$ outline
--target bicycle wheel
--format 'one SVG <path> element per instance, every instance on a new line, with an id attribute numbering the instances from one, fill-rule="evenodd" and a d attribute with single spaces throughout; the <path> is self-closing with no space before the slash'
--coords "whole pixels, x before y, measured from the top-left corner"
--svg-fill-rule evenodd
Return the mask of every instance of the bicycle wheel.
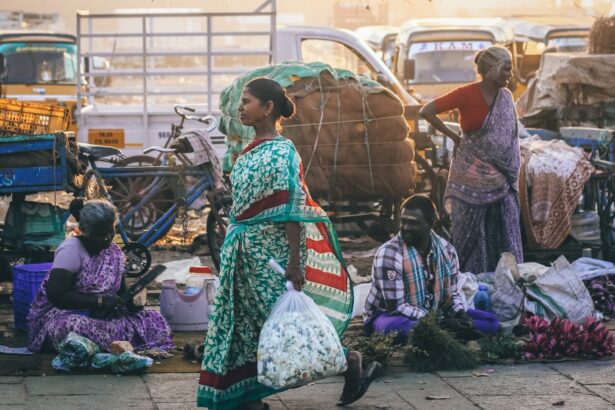
<path id="1" fill-rule="evenodd" d="M 174 202 L 174 195 L 172 186 L 165 184 L 164 188 L 157 194 L 153 197 L 151 201 L 143 206 L 133 214 L 131 218 L 123 223 L 124 230 L 130 239 L 135 241 L 154 224 L 158 217 L 168 210 Z M 151 176 L 141 177 L 123 177 L 109 178 L 108 182 L 112 188 L 109 192 L 114 204 L 117 206 L 121 219 L 128 212 L 143 198 L 147 189 L 154 181 L 155 177 Z M 125 159 L 117 163 L 112 167 L 146 167 L 159 165 L 159 161 L 155 158 L 145 155 L 137 155 Z"/>
<path id="2" fill-rule="evenodd" d="M 216 269 L 220 270 L 220 253 L 224 240 L 229 222 L 231 199 L 229 196 L 221 199 L 218 203 L 211 204 L 211 208 L 207 216 L 206 229 L 207 239 L 210 253 Z"/>

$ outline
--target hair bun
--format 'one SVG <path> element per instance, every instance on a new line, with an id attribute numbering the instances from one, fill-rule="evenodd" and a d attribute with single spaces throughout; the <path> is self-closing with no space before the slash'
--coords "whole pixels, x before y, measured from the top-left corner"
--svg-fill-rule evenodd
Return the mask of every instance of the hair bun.
<path id="1" fill-rule="evenodd" d="M 284 97 L 282 105 L 280 109 L 280 113 L 282 117 L 287 118 L 289 118 L 293 116 L 295 112 L 295 106 L 292 100 L 284 93 Z"/>
<path id="2" fill-rule="evenodd" d="M 69 211 L 74 218 L 75 218 L 78 223 L 80 219 L 80 212 L 83 208 L 85 204 L 85 200 L 81 197 L 77 197 L 70 202 L 69 207 Z"/>

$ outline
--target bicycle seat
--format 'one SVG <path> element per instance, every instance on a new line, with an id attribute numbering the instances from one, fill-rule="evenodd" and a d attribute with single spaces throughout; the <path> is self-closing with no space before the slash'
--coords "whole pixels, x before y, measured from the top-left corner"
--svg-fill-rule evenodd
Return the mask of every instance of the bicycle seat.
<path id="1" fill-rule="evenodd" d="M 85 154 L 91 157 L 95 160 L 97 159 L 115 155 L 120 156 L 122 152 L 118 149 L 113 147 L 97 145 L 85 143 L 79 143 L 79 149 Z"/>

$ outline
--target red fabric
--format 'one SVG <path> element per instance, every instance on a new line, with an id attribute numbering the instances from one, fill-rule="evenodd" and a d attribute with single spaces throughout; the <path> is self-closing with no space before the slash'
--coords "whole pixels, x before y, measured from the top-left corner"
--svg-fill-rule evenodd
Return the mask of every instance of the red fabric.
<path id="1" fill-rule="evenodd" d="M 481 91 L 478 83 L 472 83 L 458 88 L 445 95 L 434 100 L 438 113 L 446 112 L 451 110 L 458 109 L 460 116 L 460 126 L 464 132 L 479 130 L 482 126 L 489 112 L 489 107 Z"/>
<path id="2" fill-rule="evenodd" d="M 257 366 L 256 362 L 249 362 L 238 368 L 232 370 L 225 375 L 220 375 L 202 370 L 201 370 L 199 382 L 200 385 L 208 386 L 220 390 L 224 390 L 233 385 L 241 381 L 257 375 Z"/>
<path id="3" fill-rule="evenodd" d="M 251 207 L 246 210 L 235 219 L 239 221 L 255 216 L 265 210 L 288 203 L 290 193 L 287 189 L 283 191 L 279 191 L 275 193 L 268 197 L 262 199 L 254 203 Z"/>
<path id="4" fill-rule="evenodd" d="M 335 288 L 344 292 L 347 290 L 347 275 L 348 275 L 343 266 L 339 267 L 343 270 L 339 275 L 326 272 L 320 270 L 309 266 L 306 266 L 305 276 L 307 280 Z M 318 253 L 325 253 L 329 252 L 334 253 L 325 224 L 317 221 L 316 226 L 324 239 L 317 241 L 308 239 L 306 244 L 307 248 Z"/>

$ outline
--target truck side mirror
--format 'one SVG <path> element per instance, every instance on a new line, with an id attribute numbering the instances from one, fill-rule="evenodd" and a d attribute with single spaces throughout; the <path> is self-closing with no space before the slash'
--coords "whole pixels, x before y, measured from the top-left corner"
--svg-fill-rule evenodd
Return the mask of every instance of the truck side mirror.
<path id="1" fill-rule="evenodd" d="M 413 59 L 408 59 L 404 60 L 404 79 L 408 80 L 416 78 L 415 77 L 415 60 Z"/>

